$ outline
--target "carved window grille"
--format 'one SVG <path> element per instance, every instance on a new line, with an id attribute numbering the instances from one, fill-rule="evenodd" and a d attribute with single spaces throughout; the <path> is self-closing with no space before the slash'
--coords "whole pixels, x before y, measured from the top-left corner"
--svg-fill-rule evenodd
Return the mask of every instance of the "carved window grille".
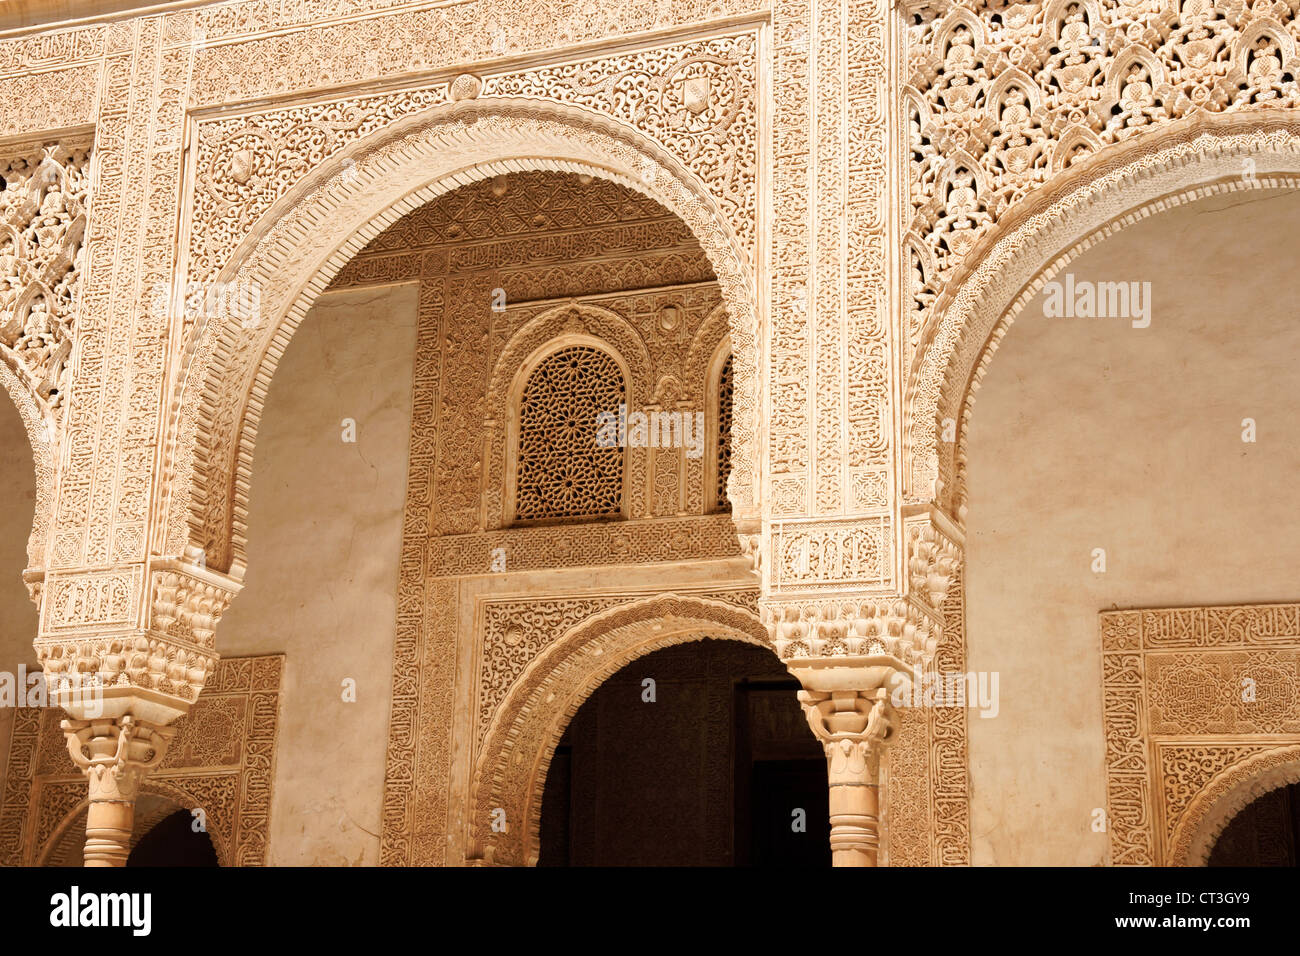
<path id="1" fill-rule="evenodd" d="M 715 500 L 715 509 L 720 512 L 730 512 L 731 506 L 727 493 L 727 482 L 731 468 L 731 431 L 732 427 L 734 394 L 733 357 L 729 354 L 723 365 L 719 376 L 717 398 L 718 405 L 717 458 Z"/>
<path id="2" fill-rule="evenodd" d="M 626 387 L 620 367 L 608 353 L 590 346 L 573 346 L 557 351 L 542 361 L 529 377 L 520 400 L 516 479 L 515 517 L 518 522 L 568 518 L 604 518 L 622 515 L 624 454 L 622 443 L 606 445 L 597 441 L 613 434 L 609 429 L 601 436 L 602 413 L 609 413 L 616 425 L 621 405 L 626 404 Z"/>

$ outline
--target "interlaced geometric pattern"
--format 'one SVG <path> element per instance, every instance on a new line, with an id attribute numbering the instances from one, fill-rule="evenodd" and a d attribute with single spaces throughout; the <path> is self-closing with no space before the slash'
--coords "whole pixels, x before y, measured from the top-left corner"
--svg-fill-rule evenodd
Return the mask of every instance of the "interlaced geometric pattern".
<path id="1" fill-rule="evenodd" d="M 733 374 L 733 357 L 728 355 L 719 377 L 718 394 L 717 481 L 715 503 L 716 510 L 720 512 L 729 512 L 732 508 L 727 495 L 727 482 L 731 468 L 731 433 L 733 413 L 734 383 Z"/>
<path id="2" fill-rule="evenodd" d="M 607 412 L 616 417 L 627 396 L 622 373 L 611 355 L 592 347 L 576 346 L 559 350 L 545 359 L 529 377 L 520 404 L 515 516 L 520 521 L 561 518 L 615 516 L 622 513 L 622 484 L 625 451 L 620 444 L 605 448 L 597 444 L 600 413 Z"/>

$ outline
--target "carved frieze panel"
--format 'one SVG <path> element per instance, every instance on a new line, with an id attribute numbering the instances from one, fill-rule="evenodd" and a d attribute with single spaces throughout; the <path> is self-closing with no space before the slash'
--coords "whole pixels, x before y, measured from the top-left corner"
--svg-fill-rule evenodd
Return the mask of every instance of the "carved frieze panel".
<path id="1" fill-rule="evenodd" d="M 849 593 L 889 586 L 893 580 L 893 542 L 890 519 L 886 516 L 832 523 L 774 522 L 771 529 L 772 552 L 772 587 L 777 590 L 794 592 L 841 591 Z"/>
<path id="2" fill-rule="evenodd" d="M 428 573 L 432 576 L 480 575 L 489 572 L 498 556 L 504 567 L 516 571 L 569 567 L 586 567 L 666 561 L 738 557 L 740 553 L 732 520 L 728 514 L 711 515 L 587 525 L 579 529 L 564 527 L 513 528 L 478 534 L 436 536 L 428 540 Z"/>
<path id="3" fill-rule="evenodd" d="M 81 66 L 36 73 L 20 72 L 0 78 L 0 101 L 6 105 L 0 117 L 0 137 L 23 136 L 46 130 L 55 130 L 88 125 L 94 121 L 102 69 L 97 64 Z"/>
<path id="4" fill-rule="evenodd" d="M 37 73 L 43 70 L 70 64 L 100 60 L 108 50 L 108 26 L 93 25 L 86 27 L 51 31 L 7 39 L 0 41 L 0 75 Z"/>
<path id="5" fill-rule="evenodd" d="M 177 21 L 192 19 L 203 44 L 195 66 L 194 105 L 206 105 L 421 73 L 528 53 L 538 53 L 689 24 L 762 13 L 767 7 L 765 0 L 718 0 L 705 7 L 688 0 L 649 3 L 621 0 L 597 7 L 579 0 L 481 0 L 427 3 L 420 8 L 386 12 L 397 0 L 307 2 L 252 0 L 170 15 Z"/>
<path id="6" fill-rule="evenodd" d="M 151 773 L 142 791 L 165 797 L 187 810 L 201 808 L 221 865 L 257 866 L 266 863 L 283 655 L 221 660 L 191 713 L 177 725 L 178 732 L 161 766 Z M 19 708 L 15 715 L 0 814 L 0 864 L 35 865 L 47 860 L 57 843 L 84 841 L 86 787 L 84 776 L 71 762 L 59 723 L 64 715 L 58 708 Z"/>
<path id="7" fill-rule="evenodd" d="M 1105 612 L 1100 615 L 1103 676 L 1110 862 L 1115 865 L 1177 865 L 1200 862 L 1189 850 L 1219 798 L 1268 767 L 1296 762 L 1300 730 L 1300 605 L 1246 605 Z"/>

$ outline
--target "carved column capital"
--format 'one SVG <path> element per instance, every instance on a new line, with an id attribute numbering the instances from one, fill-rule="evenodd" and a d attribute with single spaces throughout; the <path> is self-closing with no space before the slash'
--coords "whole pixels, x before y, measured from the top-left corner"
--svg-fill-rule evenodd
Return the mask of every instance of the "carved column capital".
<path id="1" fill-rule="evenodd" d="M 123 867 L 128 856 L 134 817 L 134 803 L 144 776 L 163 761 L 176 729 L 125 715 L 117 718 L 89 720 L 64 720 L 61 725 L 72 761 L 87 776 L 89 800 L 84 858 L 86 866 Z"/>
<path id="2" fill-rule="evenodd" d="M 73 763 L 88 777 L 90 801 L 131 802 L 137 797 L 140 783 L 147 773 L 161 763 L 176 732 L 176 728 L 139 720 L 128 714 L 116 719 L 82 720 L 64 720 L 60 722 Z"/>
<path id="3" fill-rule="evenodd" d="M 897 716 L 889 698 L 888 688 L 883 686 L 871 691 L 847 691 L 823 692 L 800 690 L 798 697 L 812 731 L 822 744 L 828 760 L 829 783 L 833 786 L 877 778 L 879 757 L 883 748 L 891 743 L 896 736 Z"/>
<path id="4" fill-rule="evenodd" d="M 765 600 L 760 602 L 760 613 L 773 647 L 780 658 L 788 664 L 799 659 L 878 657 L 889 659 L 898 670 L 908 671 L 926 664 L 934 657 L 941 629 L 941 622 L 933 609 L 909 597 L 885 595 L 847 599 Z"/>
<path id="5" fill-rule="evenodd" d="M 806 683 L 810 680 L 832 688 L 800 690 L 798 697 L 813 733 L 822 743 L 827 760 L 830 834 L 833 864 L 837 866 L 876 866 L 879 858 L 879 769 L 881 752 L 896 736 L 897 718 L 890 701 L 890 685 L 897 672 L 878 660 L 860 668 L 820 670 L 791 669 Z M 838 689 L 832 685 L 852 680 L 851 674 L 861 681 L 861 687 Z"/>

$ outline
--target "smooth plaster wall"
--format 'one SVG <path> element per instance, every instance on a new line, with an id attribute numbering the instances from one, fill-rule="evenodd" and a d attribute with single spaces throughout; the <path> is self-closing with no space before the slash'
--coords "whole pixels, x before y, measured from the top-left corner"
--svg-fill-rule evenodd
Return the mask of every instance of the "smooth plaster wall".
<path id="1" fill-rule="evenodd" d="M 1105 805 L 1098 611 L 1111 608 L 1300 601 L 1300 537 L 1292 490 L 1300 467 L 1300 402 L 1296 366 L 1300 353 L 1294 258 L 1300 243 L 1300 196 L 1263 191 L 1213 198 L 1142 221 L 1085 253 L 1065 270 L 1084 280 L 1153 282 L 1151 327 L 1137 330 L 1124 318 L 1043 318 L 1043 292 L 1019 317 L 996 354 L 975 403 L 970 429 L 967 598 L 968 668 L 1000 672 L 1000 715 L 992 719 L 969 716 L 973 861 L 977 864 L 1101 864 L 1108 837 L 1091 831 L 1092 810 Z M 1258 443 L 1242 443 L 1242 419 L 1256 419 Z M 1106 573 L 1091 571 L 1093 548 L 1106 549 Z"/>
<path id="2" fill-rule="evenodd" d="M 13 674 L 16 682 L 19 664 L 34 667 L 36 658 L 33 643 L 37 633 L 38 615 L 36 606 L 30 599 L 21 575 L 28 564 L 27 547 L 34 516 L 36 488 L 35 468 L 30 444 L 19 413 L 6 394 L 0 393 L 0 486 L 6 490 L 5 508 L 0 508 L 0 669 Z M 13 718 L 12 708 L 0 706 L 0 795 L 3 791 Z"/>
<path id="3" fill-rule="evenodd" d="M 251 488 L 247 585 L 218 625 L 217 644 L 223 656 L 286 653 L 273 790 L 269 862 L 278 865 L 377 865 L 391 682 L 399 555 L 406 480 L 416 333 L 417 287 L 405 285 L 322 295 L 294 336 L 273 379 L 259 431 Z M 349 417 L 356 421 L 356 443 L 343 442 L 341 421 Z M 356 681 L 356 703 L 343 702 L 343 679 Z"/>

